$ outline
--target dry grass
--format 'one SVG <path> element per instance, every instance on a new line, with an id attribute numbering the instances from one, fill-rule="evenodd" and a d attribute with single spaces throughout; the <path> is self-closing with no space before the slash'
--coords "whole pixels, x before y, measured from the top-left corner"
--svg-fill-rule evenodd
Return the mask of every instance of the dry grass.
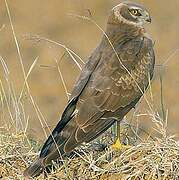
<path id="1" fill-rule="evenodd" d="M 94 143 L 88 144 L 78 148 L 70 157 L 64 159 L 63 162 L 55 163 L 53 168 L 47 179 L 129 179 L 179 179 L 179 143 L 171 136 L 167 134 L 167 112 L 164 107 L 163 102 L 163 96 L 161 96 L 162 119 L 155 111 L 146 96 L 143 97 L 149 107 L 149 111 L 147 115 L 153 122 L 153 126 L 158 136 L 152 138 L 146 133 L 145 138 L 139 136 L 141 131 L 137 126 L 130 126 L 130 128 L 124 128 L 123 133 L 123 140 L 129 142 L 133 147 L 120 151 L 115 151 L 110 148 L 110 145 L 114 139 L 114 137 L 111 131 L 106 132 L 103 136 Z M 5 179 L 23 179 L 22 171 L 36 158 L 41 144 L 27 137 L 26 130 L 28 126 L 29 117 L 24 110 L 24 98 L 26 96 L 34 109 L 34 111 L 42 125 L 47 123 L 37 104 L 31 94 L 30 88 L 28 83 L 28 79 L 38 59 L 38 56 L 27 72 L 25 70 L 19 44 L 15 32 L 12 21 L 10 12 L 7 1 L 5 0 L 8 15 L 21 67 L 24 81 L 21 91 L 19 93 L 15 92 L 14 85 L 10 77 L 10 73 L 7 65 L 2 57 L 0 57 L 0 61 L 5 75 L 0 79 L 0 96 L 1 118 L 4 122 L 4 127 L 0 127 L 0 178 Z M 45 38 L 33 37 L 31 36 L 32 39 L 39 40 L 58 45 L 64 48 L 69 55 L 79 68 L 81 68 L 79 62 L 83 60 L 73 51 L 68 48 L 64 45 Z M 57 60 L 55 59 L 61 80 L 62 80 L 66 94 L 68 95 L 67 89 Z M 101 143 L 107 145 L 106 149 L 101 150 Z M 42 179 L 44 178 L 43 174 L 36 179 Z M 102 30 L 93 20 L 92 22 L 101 30 Z M 162 91 L 162 80 L 161 78 L 161 93 Z M 10 124 L 6 123 L 8 118 Z M 165 61 L 165 62 L 169 62 L 169 58 Z M 47 131 L 43 133 L 47 136 Z M 51 133 L 48 128 L 48 134 Z M 138 117 L 136 113 L 134 117 Z M 126 132 L 131 132 L 127 134 Z"/>
<path id="2" fill-rule="evenodd" d="M 106 148 L 104 151 L 97 150 L 96 145 L 92 144 L 84 145 L 76 150 L 74 154 L 70 157 L 64 159 L 63 163 L 54 163 L 55 169 L 49 174 L 47 179 L 172 179 L 174 180 L 179 178 L 179 143 L 174 140 L 173 137 L 166 136 L 165 131 L 161 130 L 160 138 L 148 139 L 146 141 L 138 143 L 130 148 L 119 152 L 115 151 L 110 148 Z M 27 139 L 26 135 L 23 132 L 14 134 L 2 130 L 0 133 L 0 177 L 2 178 L 23 179 L 22 172 L 36 157 L 40 146 L 37 142 Z M 111 144 L 112 139 L 109 132 L 102 136 L 100 143 Z M 44 179 L 43 174 L 36 179 Z M 97 146 L 100 145 L 98 140 Z"/>

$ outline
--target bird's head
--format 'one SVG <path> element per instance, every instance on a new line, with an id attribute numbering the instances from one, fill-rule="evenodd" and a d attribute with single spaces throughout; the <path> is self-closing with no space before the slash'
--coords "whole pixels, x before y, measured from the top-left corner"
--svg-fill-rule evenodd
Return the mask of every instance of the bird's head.
<path id="1" fill-rule="evenodd" d="M 143 6 L 130 2 L 127 1 L 123 2 L 114 7 L 112 10 L 110 21 L 115 21 L 110 23 L 120 23 L 122 21 L 128 24 L 131 24 L 137 26 L 142 26 L 147 23 L 149 23 L 151 22 L 151 18 L 149 12 Z"/>

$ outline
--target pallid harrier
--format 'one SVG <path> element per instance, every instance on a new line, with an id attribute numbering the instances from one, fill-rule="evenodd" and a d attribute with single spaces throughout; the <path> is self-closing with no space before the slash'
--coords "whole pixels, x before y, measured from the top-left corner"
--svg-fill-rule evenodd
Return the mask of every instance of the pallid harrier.
<path id="1" fill-rule="evenodd" d="M 61 117 L 61 119 L 43 146 L 39 156 L 35 162 L 30 165 L 30 167 L 25 170 L 24 175 L 27 177 L 32 177 L 36 176 L 48 165 L 54 160 L 72 151 L 83 142 L 90 142 L 100 135 L 110 127 L 117 121 L 120 122 L 123 118 L 136 104 L 142 96 L 148 85 L 153 75 L 155 58 L 153 48 L 153 42 L 148 36 L 143 26 L 146 23 L 150 23 L 151 19 L 148 11 L 142 6 L 129 2 L 123 2 L 113 8 L 110 13 L 107 23 L 106 34 L 102 38 L 98 46 L 90 56 L 87 61 L 72 91 L 71 97 Z"/>

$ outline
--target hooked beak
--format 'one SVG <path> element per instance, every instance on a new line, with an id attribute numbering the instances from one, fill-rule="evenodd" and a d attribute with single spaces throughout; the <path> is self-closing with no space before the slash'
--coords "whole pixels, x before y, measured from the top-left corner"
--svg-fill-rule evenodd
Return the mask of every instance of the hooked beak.
<path id="1" fill-rule="evenodd" d="M 150 15 L 147 19 L 146 17 L 146 22 L 151 23 L 151 20 L 152 22 Z"/>

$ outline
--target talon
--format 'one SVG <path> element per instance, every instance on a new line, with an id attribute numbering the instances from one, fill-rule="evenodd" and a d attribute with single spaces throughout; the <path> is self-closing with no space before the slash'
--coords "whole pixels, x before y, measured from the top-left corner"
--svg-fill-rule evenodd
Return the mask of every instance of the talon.
<path id="1" fill-rule="evenodd" d="M 111 147 L 116 150 L 121 150 L 125 148 L 126 150 L 126 148 L 130 148 L 132 146 L 128 145 L 123 145 L 120 141 L 118 137 L 116 141 Z"/>

